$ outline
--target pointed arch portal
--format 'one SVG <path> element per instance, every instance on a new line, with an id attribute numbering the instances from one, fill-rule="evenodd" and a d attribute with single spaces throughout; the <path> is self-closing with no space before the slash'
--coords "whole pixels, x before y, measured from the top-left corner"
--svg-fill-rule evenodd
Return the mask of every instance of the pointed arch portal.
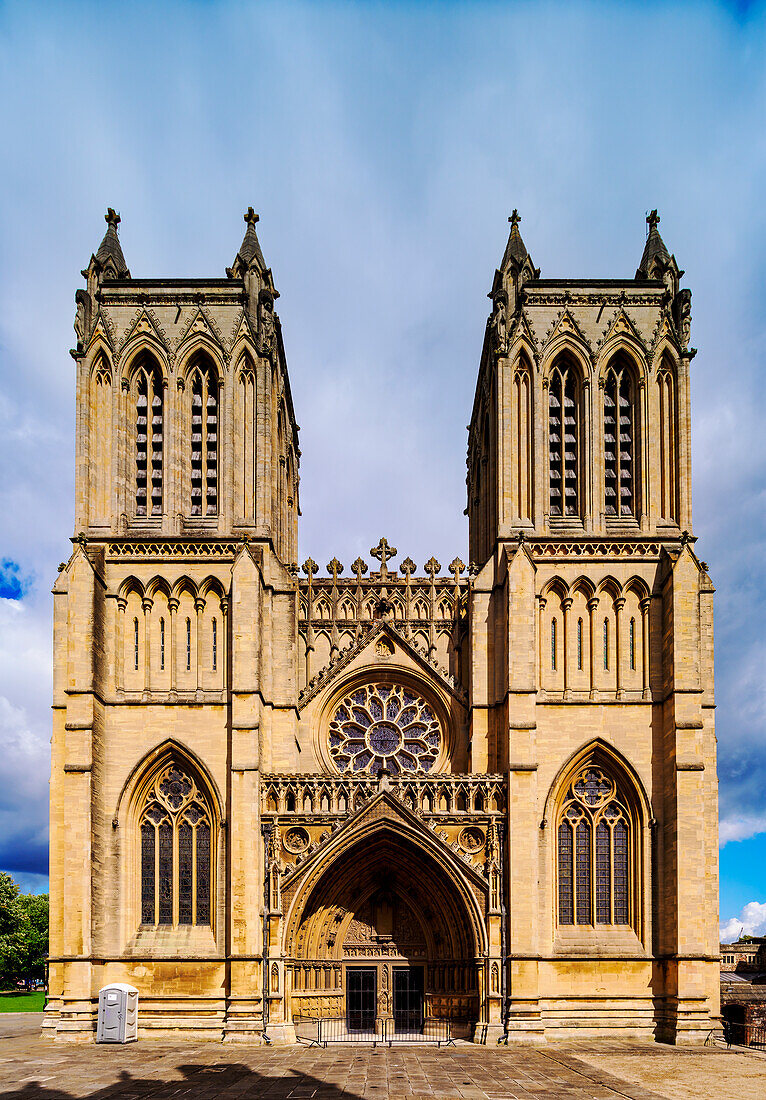
<path id="1" fill-rule="evenodd" d="M 272 944 L 282 948 L 286 982 L 285 1019 L 329 1017 L 345 1020 L 349 1032 L 368 1030 L 388 1019 L 396 1029 L 412 1031 L 429 1019 L 450 1019 L 454 1031 L 470 1034 L 480 1019 L 490 936 L 488 932 L 489 886 L 478 872 L 466 872 L 454 852 L 414 815 L 391 796 L 379 795 L 331 838 L 298 870 L 285 876 L 281 898 L 274 892 L 274 867 L 272 873 L 271 904 L 279 913 L 280 930 L 272 930 Z"/>

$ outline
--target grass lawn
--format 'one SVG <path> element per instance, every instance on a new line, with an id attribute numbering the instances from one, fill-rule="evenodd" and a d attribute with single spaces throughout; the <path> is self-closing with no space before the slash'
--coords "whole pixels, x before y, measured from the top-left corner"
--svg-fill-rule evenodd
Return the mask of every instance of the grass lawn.
<path id="1" fill-rule="evenodd" d="M 43 991 L 35 991 L 33 992 L 17 992 L 0 993 L 0 1013 L 7 1012 L 43 1012 L 45 995 Z"/>

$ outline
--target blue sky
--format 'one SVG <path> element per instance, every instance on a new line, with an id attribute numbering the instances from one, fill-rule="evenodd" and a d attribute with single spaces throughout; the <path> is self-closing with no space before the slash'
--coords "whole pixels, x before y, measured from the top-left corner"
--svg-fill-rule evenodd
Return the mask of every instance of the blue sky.
<path id="1" fill-rule="evenodd" d="M 122 247 L 135 276 L 223 274 L 242 238 L 242 211 L 252 203 L 260 213 L 259 237 L 276 279 L 302 444 L 302 556 L 350 561 L 384 534 L 404 555 L 445 560 L 465 551 L 464 489 L 466 432 L 492 276 L 504 248 L 510 208 L 520 208 L 524 240 L 545 276 L 632 276 L 642 253 L 646 211 L 659 207 L 663 235 L 693 290 L 693 437 L 695 530 L 717 586 L 716 651 L 722 833 L 722 918 L 766 934 L 766 595 L 762 581 L 766 511 L 765 303 L 766 241 L 766 14 L 761 4 L 477 3 L 263 3 L 43 4 L 0 2 L 0 87 L 4 164 L 0 179 L 0 597 L 0 863 L 30 888 L 45 886 L 50 679 L 50 585 L 72 534 L 74 290 L 103 233 L 106 205 L 120 209 Z"/>

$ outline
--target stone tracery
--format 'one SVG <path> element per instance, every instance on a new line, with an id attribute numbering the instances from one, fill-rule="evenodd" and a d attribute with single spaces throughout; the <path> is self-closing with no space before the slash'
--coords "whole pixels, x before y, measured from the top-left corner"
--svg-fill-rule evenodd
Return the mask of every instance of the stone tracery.
<path id="1" fill-rule="evenodd" d="M 425 774 L 433 769 L 442 745 L 442 735 L 439 723 L 430 704 L 413 690 L 400 685 L 375 683 L 357 688 L 336 707 L 329 729 L 329 752 L 334 764 L 343 772 L 378 775 L 384 767 L 391 773 Z"/>

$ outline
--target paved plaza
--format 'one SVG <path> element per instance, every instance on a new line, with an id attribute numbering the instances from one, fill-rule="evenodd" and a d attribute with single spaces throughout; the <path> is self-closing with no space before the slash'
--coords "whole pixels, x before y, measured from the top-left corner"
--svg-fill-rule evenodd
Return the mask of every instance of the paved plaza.
<path id="1" fill-rule="evenodd" d="M 70 1045 L 40 1040 L 38 1015 L 0 1015 L 0 1095 L 5 1100 L 67 1100 L 71 1098 L 138 1100 L 261 1098 L 265 1100 L 401 1100 L 412 1097 L 433 1100 L 542 1100 L 546 1098 L 579 1100 L 762 1100 L 766 1095 L 766 1055 L 717 1047 L 689 1050 L 644 1043 L 594 1042 L 533 1048 L 481 1048 L 466 1044 L 440 1050 L 426 1046 L 375 1050 L 368 1047 L 341 1046 L 324 1050 L 311 1047 L 276 1048 L 227 1046 L 215 1043 L 173 1044 L 145 1041 L 125 1046 Z"/>

